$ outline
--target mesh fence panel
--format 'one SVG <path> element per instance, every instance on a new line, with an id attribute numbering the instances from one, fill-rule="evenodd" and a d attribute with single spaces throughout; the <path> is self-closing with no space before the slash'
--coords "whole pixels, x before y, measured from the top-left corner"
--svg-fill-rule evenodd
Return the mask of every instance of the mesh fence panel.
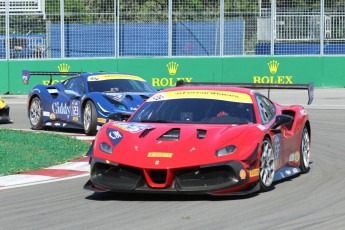
<path id="1" fill-rule="evenodd" d="M 296 4 L 296 2 L 292 1 L 277 0 L 276 11 L 276 21 L 275 30 L 276 34 L 274 54 L 280 55 L 299 54 L 320 54 L 320 2 L 316 2 L 315 4 Z"/>
<path id="2" fill-rule="evenodd" d="M 224 55 L 246 55 L 244 54 L 252 55 L 256 53 L 254 51 L 257 38 L 257 29 L 258 7 L 258 1 L 239 1 L 225 0 L 224 5 Z"/>
<path id="3" fill-rule="evenodd" d="M 139 1 L 129 0 L 127 1 L 120 1 L 119 8 L 119 56 L 168 56 L 168 0 L 160 1 Z"/>
<path id="4" fill-rule="evenodd" d="M 0 0 L 0 59 L 81 58 L 106 57 L 179 56 L 215 56 L 258 55 L 345 55 L 345 0 L 301 0 L 297 1 L 283 0 L 200 0 L 193 1 L 171 0 L 32 0 L 16 1 L 16 10 L 13 6 L 14 0 Z M 33 4 L 25 6 L 28 1 Z M 24 4 L 18 6 L 20 2 Z"/>
<path id="5" fill-rule="evenodd" d="M 6 41 L 5 36 L 6 32 L 5 27 L 6 29 L 6 22 L 5 17 L 4 15 L 0 15 L 0 60 L 2 59 L 6 59 Z"/>
<path id="6" fill-rule="evenodd" d="M 172 48 L 174 56 L 214 56 L 219 55 L 220 35 L 219 36 L 220 26 L 219 18 L 220 13 L 219 6 L 219 1 L 202 2 L 205 4 L 196 4 L 197 1 L 173 1 L 172 12 L 173 29 L 172 36 Z"/>
<path id="7" fill-rule="evenodd" d="M 9 26 L 10 28 L 9 47 L 11 52 L 10 53 L 10 58 L 16 59 L 21 58 L 27 59 L 31 59 L 43 58 L 44 52 L 46 48 L 46 26 L 44 21 L 40 15 L 32 15 L 28 16 L 22 15 L 16 15 L 11 17 L 10 18 Z"/>
<path id="8" fill-rule="evenodd" d="M 62 58 L 61 53 L 61 31 L 60 27 L 61 23 L 61 19 L 60 2 L 58 1 L 49 1 L 49 4 L 46 4 L 45 11 L 43 15 L 43 22 L 45 25 L 45 47 L 43 55 L 43 58 Z M 43 12 L 38 12 L 41 13 Z"/>
<path id="9" fill-rule="evenodd" d="M 333 1 L 329 0 L 325 0 L 324 15 L 325 19 L 324 20 L 324 32 L 325 36 L 324 43 L 324 54 L 345 54 L 345 1 L 337 1 L 335 5 Z"/>
<path id="10" fill-rule="evenodd" d="M 115 53 L 114 41 L 115 41 L 114 1 L 65 1 L 64 28 L 64 35 L 65 57 L 77 58 L 92 57 L 114 57 Z M 56 27 L 60 27 L 57 23 Z"/>

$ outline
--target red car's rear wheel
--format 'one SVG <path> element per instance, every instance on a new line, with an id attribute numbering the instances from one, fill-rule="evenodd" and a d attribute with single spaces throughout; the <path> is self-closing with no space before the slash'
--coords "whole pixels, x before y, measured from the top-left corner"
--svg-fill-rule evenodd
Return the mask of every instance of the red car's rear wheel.
<path id="1" fill-rule="evenodd" d="M 274 164 L 274 154 L 272 145 L 271 141 L 267 138 L 265 138 L 262 144 L 262 149 L 260 159 L 260 169 L 259 178 L 261 191 L 266 191 L 270 190 L 273 182 L 274 176 L 275 171 L 273 170 L 275 169 Z"/>
<path id="2" fill-rule="evenodd" d="M 307 128 L 308 127 L 304 127 L 302 137 L 300 149 L 300 155 L 301 153 L 300 162 L 300 167 L 301 173 L 305 173 L 309 171 L 310 157 L 310 139 L 309 132 Z"/>

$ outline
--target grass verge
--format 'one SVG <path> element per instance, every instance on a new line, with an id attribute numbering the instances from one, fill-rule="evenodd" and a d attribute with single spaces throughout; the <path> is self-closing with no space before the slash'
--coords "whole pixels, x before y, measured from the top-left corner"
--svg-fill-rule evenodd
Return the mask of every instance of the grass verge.
<path id="1" fill-rule="evenodd" d="M 0 176 L 15 174 L 28 171 L 40 169 L 64 163 L 70 160 L 79 158 L 85 155 L 89 148 L 90 144 L 80 140 L 70 137 L 58 134 L 41 133 L 37 133 L 4 129 L 0 129 Z"/>

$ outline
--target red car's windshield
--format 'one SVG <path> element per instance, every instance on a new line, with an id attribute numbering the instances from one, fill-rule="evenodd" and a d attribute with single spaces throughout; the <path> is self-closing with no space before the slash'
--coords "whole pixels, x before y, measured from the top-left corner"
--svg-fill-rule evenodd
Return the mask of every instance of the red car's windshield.
<path id="1" fill-rule="evenodd" d="M 247 103 L 235 102 L 211 99 L 197 98 L 185 98 L 179 99 L 162 100 L 146 102 L 133 116 L 130 121 L 133 122 L 151 122 L 174 123 L 192 123 L 215 124 L 240 124 L 255 123 L 256 121 L 254 113 L 253 104 Z"/>

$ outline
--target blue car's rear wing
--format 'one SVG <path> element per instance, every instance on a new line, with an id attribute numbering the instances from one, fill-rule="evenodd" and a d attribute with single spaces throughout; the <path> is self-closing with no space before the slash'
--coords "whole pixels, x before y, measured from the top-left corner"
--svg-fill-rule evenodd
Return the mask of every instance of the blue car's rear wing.
<path id="1" fill-rule="evenodd" d="M 49 75 L 50 76 L 50 80 L 49 85 L 51 85 L 52 81 L 52 76 L 74 76 L 79 74 L 82 72 L 31 72 L 28 70 L 22 70 L 22 82 L 27 85 L 29 82 L 30 76 L 45 76 Z"/>
<path id="2" fill-rule="evenodd" d="M 195 86 L 200 85 L 221 86 L 232 86 L 249 88 L 256 89 L 268 89 L 268 98 L 270 95 L 270 89 L 287 89 L 304 90 L 308 90 L 308 104 L 309 106 L 312 102 L 314 97 L 314 84 L 315 83 L 311 82 L 308 84 L 265 84 L 245 83 L 225 83 L 205 82 L 185 82 L 182 80 L 180 80 L 176 82 L 176 86 Z"/>

